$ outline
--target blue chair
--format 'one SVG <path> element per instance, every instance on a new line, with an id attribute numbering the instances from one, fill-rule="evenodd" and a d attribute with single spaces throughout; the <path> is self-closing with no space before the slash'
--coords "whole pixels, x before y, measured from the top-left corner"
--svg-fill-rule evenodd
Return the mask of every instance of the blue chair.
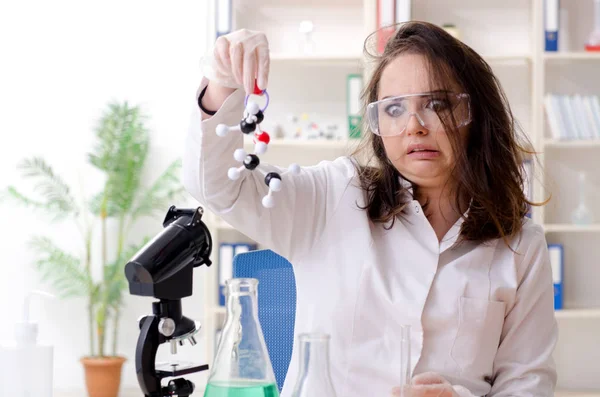
<path id="1" fill-rule="evenodd" d="M 258 289 L 258 315 L 264 335 L 267 347 L 279 390 L 281 392 L 290 362 L 294 340 L 294 333 L 296 302 L 296 289 L 295 278 L 292 266 L 286 259 L 270 250 L 255 250 L 235 255 L 233 262 L 233 278 L 255 278 L 259 280 Z"/>

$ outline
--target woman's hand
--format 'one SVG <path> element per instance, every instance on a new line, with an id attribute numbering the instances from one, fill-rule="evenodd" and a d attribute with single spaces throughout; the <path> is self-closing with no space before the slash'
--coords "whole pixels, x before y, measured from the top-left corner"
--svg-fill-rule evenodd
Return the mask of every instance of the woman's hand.
<path id="1" fill-rule="evenodd" d="M 435 373 L 430 372 L 419 374 L 412 378 L 411 384 L 406 386 L 402 390 L 399 386 L 392 389 L 392 396 L 395 397 L 461 397 L 460 396 L 449 382 L 441 376 Z"/>
<path id="2" fill-rule="evenodd" d="M 204 74 L 210 81 L 223 87 L 234 88 L 243 88 L 247 94 L 253 94 L 255 82 L 262 91 L 267 87 L 270 62 L 268 39 L 264 33 L 245 29 L 241 29 L 220 37 L 216 40 L 212 58 L 204 70 Z"/>

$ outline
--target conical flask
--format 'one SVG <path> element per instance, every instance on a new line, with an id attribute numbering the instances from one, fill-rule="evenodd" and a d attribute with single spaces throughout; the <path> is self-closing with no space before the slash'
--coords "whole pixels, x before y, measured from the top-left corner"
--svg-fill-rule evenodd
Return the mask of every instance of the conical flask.
<path id="1" fill-rule="evenodd" d="M 204 394 L 205 397 L 279 397 L 276 380 L 258 317 L 258 280 L 250 278 L 234 278 L 226 281 L 226 317 L 215 357 Z"/>
<path id="2" fill-rule="evenodd" d="M 300 347 L 299 360 L 300 360 L 299 371 L 292 397 L 336 397 L 336 395 L 330 373 L 329 346 L 330 337 L 328 334 L 314 333 L 303 333 L 298 336 L 298 342 Z"/>

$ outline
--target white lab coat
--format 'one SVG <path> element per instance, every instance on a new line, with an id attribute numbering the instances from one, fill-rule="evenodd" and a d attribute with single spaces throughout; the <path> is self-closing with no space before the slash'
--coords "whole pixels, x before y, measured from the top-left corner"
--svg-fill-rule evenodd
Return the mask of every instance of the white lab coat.
<path id="1" fill-rule="evenodd" d="M 201 204 L 218 214 L 240 231 L 288 259 L 294 266 L 297 285 L 296 333 L 317 331 L 330 333 L 331 374 L 338 397 L 388 396 L 400 377 L 400 348 L 399 325 L 412 325 L 412 374 L 428 371 L 437 372 L 451 382 L 462 396 L 554 396 L 556 374 L 552 355 L 557 339 L 557 326 L 554 314 L 552 276 L 544 233 L 540 227 L 526 219 L 521 237 L 512 241 L 513 253 L 501 240 L 482 245 L 468 244 L 453 248 L 462 220 L 455 224 L 440 243 L 417 201 L 411 201 L 403 218 L 389 231 L 370 222 L 365 211 L 357 208 L 365 202 L 352 161 L 345 157 L 304 168 L 299 176 L 283 174 L 283 189 L 276 194 L 276 208 L 264 209 L 260 201 L 268 190 L 261 172 L 244 172 L 238 181 L 228 180 L 227 169 L 241 166 L 233 157 L 234 150 L 242 146 L 242 134 L 238 132 L 219 138 L 215 132 L 217 124 L 238 125 L 243 113 L 245 93 L 239 89 L 227 99 L 215 116 L 202 121 L 199 108 L 195 108 L 184 154 L 184 185 Z M 298 350 L 295 344 L 282 396 L 290 397 L 298 372 Z M 207 84 L 204 78 L 198 92 Z"/>

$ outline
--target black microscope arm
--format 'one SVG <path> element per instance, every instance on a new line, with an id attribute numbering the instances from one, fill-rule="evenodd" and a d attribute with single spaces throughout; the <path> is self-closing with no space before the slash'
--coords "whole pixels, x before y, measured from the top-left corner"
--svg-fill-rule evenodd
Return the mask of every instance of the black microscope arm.
<path id="1" fill-rule="evenodd" d="M 150 397 L 162 397 L 161 378 L 157 373 L 155 367 L 155 360 L 159 345 L 161 344 L 160 339 L 162 336 L 158 330 L 158 324 L 159 320 L 157 316 L 153 315 L 144 316 L 140 321 L 140 332 L 137 344 L 136 351 L 135 363 L 138 382 L 145 396 Z"/>

